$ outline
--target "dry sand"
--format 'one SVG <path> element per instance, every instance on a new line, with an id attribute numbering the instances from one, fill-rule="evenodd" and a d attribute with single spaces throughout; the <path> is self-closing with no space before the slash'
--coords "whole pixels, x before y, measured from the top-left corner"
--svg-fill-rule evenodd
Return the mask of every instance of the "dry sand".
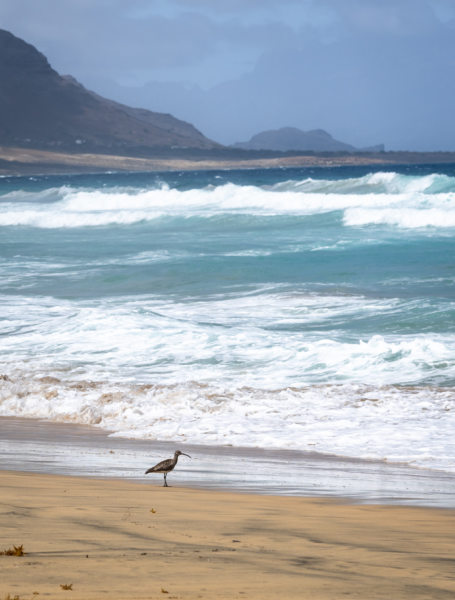
<path id="1" fill-rule="evenodd" d="M 335 599 L 348 597 L 369 600 L 382 598 L 390 600 L 455 598 L 455 511 L 421 508 L 348 505 L 327 500 L 239 494 L 161 486 L 161 477 L 151 480 L 150 485 L 112 480 L 102 480 L 2 471 L 0 475 L 0 551 L 22 543 L 27 554 L 22 557 L 0 556 L 0 597 L 38 598 L 99 599 L 223 599 L 227 598 L 284 599 Z"/>
<path id="2" fill-rule="evenodd" d="M 265 158 L 203 158 L 199 159 L 183 158 L 145 158 L 100 154 L 55 152 L 44 150 L 29 149 L 4 147 L 0 146 L 0 175 L 24 175 L 54 173 L 73 173 L 119 171 L 166 171 L 228 169 L 242 169 L 288 167 L 362 165 L 387 164 L 391 161 L 386 158 L 371 156 L 317 156 L 311 155 L 288 156 Z"/>
<path id="3" fill-rule="evenodd" d="M 75 153 L 0 146 L 0 176 L 10 176 L 50 174 L 71 174 L 109 172 L 134 172 L 175 171 L 192 170 L 278 168 L 301 167 L 371 166 L 393 167 L 397 165 L 420 164 L 455 164 L 455 152 L 398 152 L 327 155 L 322 154 L 280 155 L 273 157 L 253 157 L 249 156 L 225 157 L 215 155 L 206 157 L 173 158 L 163 157 L 147 158 L 90 153 Z"/>

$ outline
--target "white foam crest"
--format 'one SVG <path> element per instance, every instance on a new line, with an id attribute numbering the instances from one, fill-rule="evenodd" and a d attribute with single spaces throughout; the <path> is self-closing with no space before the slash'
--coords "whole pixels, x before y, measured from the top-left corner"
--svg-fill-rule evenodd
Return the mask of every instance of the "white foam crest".
<path id="1" fill-rule="evenodd" d="M 367 186 L 372 186 L 383 192 L 391 194 L 412 194 L 428 192 L 437 181 L 440 181 L 441 176 L 437 174 L 431 174 L 423 176 L 415 176 L 405 175 L 393 172 L 380 172 L 367 175 L 364 179 Z M 455 187 L 455 179 L 451 178 L 453 190 Z"/>
<path id="2" fill-rule="evenodd" d="M 451 209 L 447 210 L 443 210 L 435 208 L 427 209 L 401 208 L 376 209 L 354 208 L 345 211 L 343 219 L 344 224 L 348 226 L 381 225 L 392 225 L 397 227 L 410 229 L 429 228 L 450 228 L 455 227 L 455 206 Z"/>
<path id="3" fill-rule="evenodd" d="M 455 178 L 435 173 L 423 176 L 404 175 L 396 172 L 375 172 L 356 178 L 332 179 L 321 179 L 307 178 L 300 181 L 290 180 L 273 185 L 269 189 L 276 191 L 288 191 L 312 193 L 337 194 L 403 194 L 426 193 L 438 193 L 455 191 Z"/>
<path id="4" fill-rule="evenodd" d="M 426 194 L 419 192 L 394 194 L 378 193 L 352 194 L 299 191 L 274 191 L 252 186 L 227 185 L 182 191 L 165 187 L 137 192 L 104 190 L 92 191 L 70 190 L 61 201 L 49 203 L 23 203 L 17 202 L 5 203 L 0 217 L 0 225 L 7 226 L 21 225 L 44 228 L 102 226 L 116 224 L 127 225 L 143 221 L 149 221 L 165 216 L 189 217 L 194 216 L 205 218 L 223 214 L 249 214 L 261 216 L 288 215 L 311 215 L 337 211 L 376 209 L 377 213 L 371 213 L 371 218 L 379 220 L 382 211 L 399 210 L 434 211 L 433 224 L 441 223 L 444 213 L 450 218 L 455 211 L 455 194 Z M 345 217 L 345 224 L 361 223 L 360 213 L 348 213 Z"/>

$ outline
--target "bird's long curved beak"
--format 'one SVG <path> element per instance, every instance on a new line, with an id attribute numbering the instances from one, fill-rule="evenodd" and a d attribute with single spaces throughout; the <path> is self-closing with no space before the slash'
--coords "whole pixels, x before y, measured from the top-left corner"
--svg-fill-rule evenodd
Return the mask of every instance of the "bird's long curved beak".
<path id="1" fill-rule="evenodd" d="M 193 458 L 187 454 L 182 452 L 181 454 L 186 456 L 190 458 Z"/>

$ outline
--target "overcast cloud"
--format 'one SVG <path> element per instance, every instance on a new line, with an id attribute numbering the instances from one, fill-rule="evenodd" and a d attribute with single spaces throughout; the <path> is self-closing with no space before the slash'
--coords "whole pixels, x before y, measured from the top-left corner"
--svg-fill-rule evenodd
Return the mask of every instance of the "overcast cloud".
<path id="1" fill-rule="evenodd" d="M 193 123 L 206 135 L 224 143 L 243 141 L 261 130 L 293 125 L 304 129 L 324 128 L 337 138 L 360 147 L 383 142 L 387 149 L 455 150 L 455 121 L 452 116 L 455 93 L 455 2 L 451 0 L 128 0 L 2 0 L 0 4 L 0 26 L 34 45 L 47 56 L 52 66 L 62 74 L 72 74 L 83 84 L 99 93 L 120 101 L 175 115 Z"/>

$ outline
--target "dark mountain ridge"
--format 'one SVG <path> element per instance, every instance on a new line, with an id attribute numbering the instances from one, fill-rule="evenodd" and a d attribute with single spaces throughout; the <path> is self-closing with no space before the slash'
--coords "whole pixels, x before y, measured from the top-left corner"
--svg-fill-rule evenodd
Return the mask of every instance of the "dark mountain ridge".
<path id="1" fill-rule="evenodd" d="M 0 145 L 84 152 L 121 153 L 146 155 L 159 149 L 186 149 L 207 150 L 221 148 L 219 144 L 208 139 L 193 126 L 170 115 L 126 106 L 104 98 L 86 89 L 72 77 L 59 75 L 50 65 L 45 56 L 34 47 L 5 30 L 0 31 Z"/>
<path id="2" fill-rule="evenodd" d="M 248 150 L 270 150 L 283 152 L 294 151 L 333 152 L 353 152 L 366 151 L 379 152 L 384 150 L 384 146 L 380 145 L 364 149 L 358 149 L 351 145 L 335 139 L 325 130 L 319 129 L 304 131 L 294 127 L 284 127 L 279 129 L 263 131 L 255 135 L 247 142 L 238 142 L 233 147 Z"/>

